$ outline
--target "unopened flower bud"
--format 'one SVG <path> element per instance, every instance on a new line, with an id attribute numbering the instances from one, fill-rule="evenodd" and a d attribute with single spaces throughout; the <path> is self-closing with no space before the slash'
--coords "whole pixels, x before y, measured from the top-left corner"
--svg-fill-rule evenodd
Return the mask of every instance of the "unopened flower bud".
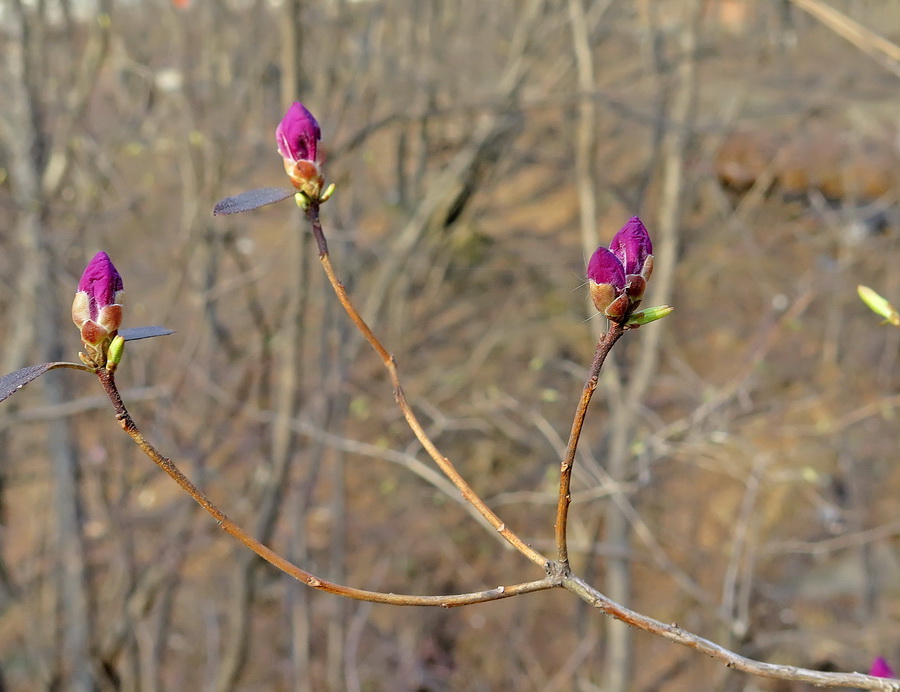
<path id="1" fill-rule="evenodd" d="M 294 186 L 312 200 L 318 200 L 321 196 L 324 180 L 317 157 L 317 143 L 321 138 L 320 126 L 310 112 L 300 102 L 294 102 L 288 110 L 276 129 L 276 139 L 278 150 L 283 157 L 285 170 Z"/>
<path id="2" fill-rule="evenodd" d="M 607 310 L 617 299 L 625 289 L 625 275 L 623 267 L 618 258 L 608 249 L 600 246 L 593 254 L 588 264 L 587 275 L 589 280 L 591 299 L 598 311 L 607 315 Z"/>
<path id="3" fill-rule="evenodd" d="M 652 255 L 652 244 L 648 232 L 638 216 L 634 216 L 616 234 L 610 244 L 610 249 L 622 264 L 626 275 L 631 274 L 642 274 L 646 258 Z"/>
<path id="4" fill-rule="evenodd" d="M 108 346 L 122 322 L 122 307 L 124 299 L 123 281 L 107 254 L 101 251 L 96 254 L 88 264 L 81 278 L 72 306 L 72 314 L 73 320 L 80 330 L 82 339 L 89 359 L 99 366 L 105 365 Z"/>
<path id="5" fill-rule="evenodd" d="M 641 302 L 653 267 L 652 245 L 648 232 L 639 218 L 635 216 L 615 235 L 608 249 L 601 246 L 593 255 L 588 265 L 588 275 L 592 300 L 596 308 L 611 320 L 618 322 L 626 321 Z"/>

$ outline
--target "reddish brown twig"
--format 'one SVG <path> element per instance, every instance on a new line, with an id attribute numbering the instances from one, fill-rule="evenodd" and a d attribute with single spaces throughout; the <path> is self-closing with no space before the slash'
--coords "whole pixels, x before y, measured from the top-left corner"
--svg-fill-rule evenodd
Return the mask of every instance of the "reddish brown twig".
<path id="1" fill-rule="evenodd" d="M 116 417 L 121 426 L 146 454 L 217 521 L 224 530 L 258 555 L 280 570 L 297 580 L 313 588 L 353 599 L 394 605 L 411 606 L 453 607 L 496 600 L 559 586 L 561 579 L 549 575 L 541 580 L 504 586 L 477 592 L 443 596 L 424 596 L 377 592 L 358 589 L 328 581 L 298 567 L 252 537 L 230 519 L 201 491 L 183 474 L 171 460 L 160 453 L 144 438 L 128 412 L 117 389 L 113 373 L 101 368 L 97 374 L 116 412 Z"/>
<path id="2" fill-rule="evenodd" d="M 559 493 L 555 529 L 558 562 L 563 572 L 568 574 L 569 566 L 567 539 L 567 523 L 568 511 L 571 500 L 571 478 L 576 452 L 588 406 L 598 383 L 599 374 L 605 360 L 614 345 L 625 332 L 626 327 L 616 322 L 609 322 L 609 330 L 600 337 L 583 391 L 575 413 L 565 455 L 561 463 Z"/>

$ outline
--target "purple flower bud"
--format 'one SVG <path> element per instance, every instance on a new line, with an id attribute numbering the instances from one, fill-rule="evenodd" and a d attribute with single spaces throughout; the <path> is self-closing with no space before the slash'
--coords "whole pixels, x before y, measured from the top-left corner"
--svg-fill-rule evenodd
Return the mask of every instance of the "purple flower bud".
<path id="1" fill-rule="evenodd" d="M 295 163 L 302 160 L 315 162 L 317 154 L 317 143 L 321 138 L 321 133 L 319 125 L 311 113 L 300 102 L 294 102 L 288 110 L 276 129 L 276 137 L 278 150 L 282 157 Z"/>
<path id="2" fill-rule="evenodd" d="M 619 322 L 626 320 L 641 302 L 653 266 L 652 245 L 646 229 L 639 218 L 634 216 L 613 238 L 609 248 L 601 247 L 593 254 L 588 264 L 587 273 L 590 283 L 591 298 L 596 308 L 612 320 Z"/>
<path id="3" fill-rule="evenodd" d="M 106 252 L 100 251 L 90 261 L 84 271 L 78 285 L 78 292 L 83 293 L 87 296 L 90 319 L 97 320 L 101 309 L 108 306 L 120 303 L 118 294 L 123 291 L 123 282 L 121 277 Z"/>
<path id="4" fill-rule="evenodd" d="M 889 665 L 884 658 L 879 656 L 874 659 L 870 668 L 869 675 L 884 678 L 894 678 L 895 674 L 893 670 Z"/>
<path id="5" fill-rule="evenodd" d="M 96 254 L 88 264 L 80 280 L 72 307 L 73 320 L 80 330 L 83 343 L 92 361 L 98 365 L 104 365 L 106 350 L 121 324 L 124 297 L 123 280 L 106 253 L 101 251 Z"/>
<path id="6" fill-rule="evenodd" d="M 591 298 L 595 306 L 601 313 L 608 314 L 607 310 L 622 294 L 625 288 L 625 275 L 623 267 L 618 258 L 608 249 L 600 246 L 594 253 L 590 259 L 587 269 L 587 274 L 589 281 Z"/>
<path id="7" fill-rule="evenodd" d="M 593 283 L 602 284 L 611 284 L 621 291 L 625 286 L 625 273 L 622 262 L 606 247 L 599 247 L 590 258 L 587 269 L 587 276 Z"/>
<path id="8" fill-rule="evenodd" d="M 324 181 L 317 158 L 317 143 L 321 138 L 320 126 L 310 112 L 300 102 L 294 102 L 288 110 L 276 129 L 276 139 L 278 150 L 282 156 L 285 170 L 295 187 L 311 199 L 318 200 L 321 194 Z"/>
<path id="9" fill-rule="evenodd" d="M 642 274 L 646 259 L 652 255 L 652 244 L 648 232 L 638 216 L 633 216 L 614 237 L 610 245 L 610 249 L 622 263 L 626 274 Z"/>

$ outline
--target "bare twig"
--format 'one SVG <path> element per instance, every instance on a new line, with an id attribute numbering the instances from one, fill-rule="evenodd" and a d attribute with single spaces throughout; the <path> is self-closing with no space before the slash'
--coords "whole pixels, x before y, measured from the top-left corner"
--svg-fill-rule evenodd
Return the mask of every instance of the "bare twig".
<path id="1" fill-rule="evenodd" d="M 817 0 L 790 0 L 794 4 L 815 17 L 837 34 L 880 63 L 896 75 L 900 77 L 900 46 L 886 39 L 833 8 Z"/>
<path id="2" fill-rule="evenodd" d="M 874 677 L 858 673 L 834 673 L 810 670 L 788 665 L 775 664 L 756 661 L 737 654 L 711 641 L 689 632 L 674 624 L 667 624 L 631 610 L 611 600 L 576 576 L 568 576 L 563 579 L 562 587 L 570 591 L 595 608 L 627 624 L 673 642 L 681 644 L 722 662 L 730 668 L 761 677 L 810 683 L 825 687 L 852 687 L 870 690 L 900 691 L 900 681 Z"/>
<path id="3" fill-rule="evenodd" d="M 610 322 L 608 331 L 601 336 L 596 348 L 594 357 L 573 421 L 565 456 L 561 464 L 559 495 L 556 520 L 556 543 L 559 563 L 566 574 L 569 568 L 568 548 L 566 535 L 568 510 L 571 500 L 570 490 L 572 469 L 574 464 L 577 448 L 587 409 L 597 385 L 600 370 L 613 346 L 624 333 L 626 328 L 622 325 L 615 322 Z"/>
<path id="4" fill-rule="evenodd" d="M 318 247 L 320 261 L 328 279 L 342 306 L 357 328 L 382 360 L 392 382 L 395 399 L 407 423 L 425 450 L 471 505 L 477 510 L 506 541 L 527 558 L 546 569 L 550 561 L 527 544 L 504 523 L 483 501 L 460 474 L 450 460 L 442 455 L 428 435 L 409 405 L 402 387 L 394 358 L 371 330 L 351 301 L 343 285 L 338 279 L 331 264 L 326 241 L 321 225 L 318 202 L 311 201 L 306 208 L 306 214 Z"/>

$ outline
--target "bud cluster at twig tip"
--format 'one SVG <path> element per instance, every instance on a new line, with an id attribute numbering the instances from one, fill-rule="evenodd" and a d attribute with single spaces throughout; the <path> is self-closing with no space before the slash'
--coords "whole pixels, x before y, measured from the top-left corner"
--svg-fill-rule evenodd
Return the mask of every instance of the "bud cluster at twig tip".
<path id="1" fill-rule="evenodd" d="M 634 215 L 614 237 L 608 248 L 600 246 L 591 257 L 587 269 L 591 297 L 596 309 L 613 321 L 625 324 L 642 300 L 653 267 L 652 243 L 646 228 L 638 217 Z"/>
<path id="2" fill-rule="evenodd" d="M 102 367 L 106 365 L 108 348 L 122 323 L 124 295 L 122 278 L 106 253 L 101 251 L 96 254 L 87 265 L 81 278 L 72 306 L 72 315 L 74 323 L 79 327 L 86 354 L 82 354 L 82 360 L 88 365 Z"/>
<path id="3" fill-rule="evenodd" d="M 319 200 L 322 196 L 324 179 L 318 158 L 317 143 L 321 138 L 320 127 L 313 115 L 299 102 L 294 102 L 276 128 L 276 139 L 278 150 L 283 158 L 284 167 L 294 187 L 311 200 Z"/>

